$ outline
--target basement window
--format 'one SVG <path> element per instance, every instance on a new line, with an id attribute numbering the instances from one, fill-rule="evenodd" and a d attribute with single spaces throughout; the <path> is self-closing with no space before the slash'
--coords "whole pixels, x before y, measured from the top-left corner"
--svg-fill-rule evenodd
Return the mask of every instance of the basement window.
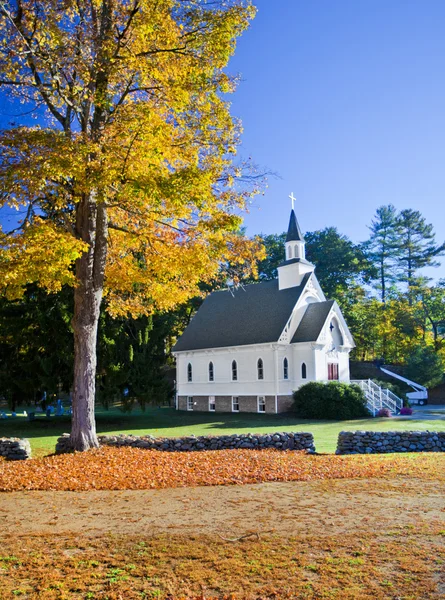
<path id="1" fill-rule="evenodd" d="M 266 411 L 266 401 L 265 396 L 258 396 L 258 412 L 261 413 L 265 413 Z"/>

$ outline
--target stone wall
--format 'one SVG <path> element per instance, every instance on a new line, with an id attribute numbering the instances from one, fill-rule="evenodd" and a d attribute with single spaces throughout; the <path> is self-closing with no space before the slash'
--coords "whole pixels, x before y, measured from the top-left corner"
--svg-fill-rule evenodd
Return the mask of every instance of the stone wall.
<path id="1" fill-rule="evenodd" d="M 245 448 L 253 449 L 274 448 L 281 450 L 306 450 L 311 452 L 315 451 L 313 435 L 309 433 L 299 432 L 295 433 L 245 434 L 238 434 L 218 436 L 190 436 L 179 438 L 156 438 L 148 435 L 144 436 L 121 435 L 117 436 L 98 436 L 100 445 L 116 446 L 120 447 L 125 446 L 174 452 L 183 451 L 194 451 Z M 58 454 L 71 451 L 69 434 L 63 434 L 57 441 L 56 450 Z"/>
<path id="2" fill-rule="evenodd" d="M 30 445 L 29 440 L 25 439 L 15 438 L 0 438 L 0 456 L 4 457 L 8 460 L 25 460 L 31 458 L 31 449 Z"/>
<path id="3" fill-rule="evenodd" d="M 336 454 L 360 454 L 383 453 L 412 452 L 441 452 L 445 451 L 445 432 L 415 431 L 379 432 L 365 431 L 343 431 L 339 433 Z"/>

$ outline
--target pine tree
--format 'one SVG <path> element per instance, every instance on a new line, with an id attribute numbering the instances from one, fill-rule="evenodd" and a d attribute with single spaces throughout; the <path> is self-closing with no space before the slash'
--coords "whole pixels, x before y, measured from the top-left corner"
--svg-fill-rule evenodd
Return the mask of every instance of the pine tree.
<path id="1" fill-rule="evenodd" d="M 425 267 L 436 267 L 441 264 L 434 259 L 445 252 L 445 243 L 441 245 L 437 245 L 435 239 L 435 235 L 432 224 L 427 224 L 424 218 L 419 211 L 415 211 L 411 209 L 402 210 L 398 218 L 398 233 L 399 247 L 398 260 L 401 272 L 399 278 L 400 281 L 406 283 L 408 288 L 408 298 L 411 305 L 413 302 L 416 288 L 421 282 L 418 271 Z"/>
<path id="2" fill-rule="evenodd" d="M 371 234 L 370 239 L 366 242 L 365 246 L 368 258 L 376 268 L 378 272 L 378 283 L 376 286 L 379 290 L 382 303 L 385 305 L 387 300 L 389 287 L 396 282 L 396 275 L 397 261 L 399 253 L 399 242 L 400 226 L 396 209 L 392 204 L 382 206 L 377 209 L 375 217 L 370 226 Z"/>

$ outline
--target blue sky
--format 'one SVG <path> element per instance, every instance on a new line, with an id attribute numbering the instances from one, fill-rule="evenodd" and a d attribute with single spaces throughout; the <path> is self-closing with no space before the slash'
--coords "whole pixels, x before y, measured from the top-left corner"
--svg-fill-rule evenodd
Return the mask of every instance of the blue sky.
<path id="1" fill-rule="evenodd" d="M 445 1 L 432 0 L 257 0 L 258 15 L 240 41 L 229 70 L 242 76 L 238 91 L 231 97 L 233 114 L 243 120 L 244 132 L 241 153 L 265 169 L 279 174 L 280 178 L 271 178 L 264 196 L 257 197 L 245 222 L 249 234 L 282 232 L 287 226 L 291 191 L 297 196 L 296 211 L 303 231 L 334 226 L 355 241 L 366 240 L 372 216 L 379 205 L 393 203 L 396 207 L 417 209 L 434 225 L 438 241 L 445 241 L 445 34 Z M 0 98 L 0 123 L 10 121 L 15 109 Z M 442 267 L 426 271 L 432 277 L 445 277 L 445 258 Z"/>
<path id="2" fill-rule="evenodd" d="M 303 230 L 313 230 L 333 225 L 356 242 L 367 239 L 369 224 L 378 205 L 393 203 L 398 209 L 409 208 L 419 210 L 434 225 L 438 241 L 445 241 L 445 2 L 432 0 L 274 0 L 257 0 L 258 13 L 250 29 L 239 42 L 236 54 L 231 64 L 231 72 L 241 72 L 242 81 L 232 100 L 232 112 L 243 120 L 244 130 L 242 154 L 269 170 L 280 174 L 281 179 L 270 179 L 265 195 L 256 199 L 245 221 L 250 234 L 281 232 L 287 225 L 291 191 L 297 196 L 296 211 Z M 427 269 L 428 276 L 445 277 L 445 258 L 441 269 Z"/>

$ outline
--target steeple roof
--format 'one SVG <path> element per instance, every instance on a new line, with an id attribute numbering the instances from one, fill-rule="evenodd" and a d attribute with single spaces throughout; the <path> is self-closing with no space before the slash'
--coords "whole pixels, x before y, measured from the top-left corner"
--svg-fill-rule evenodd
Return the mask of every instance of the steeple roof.
<path id="1" fill-rule="evenodd" d="M 295 241 L 299 241 L 304 242 L 304 238 L 302 234 L 298 223 L 296 217 L 294 210 L 292 209 L 287 233 L 286 242 Z"/>

